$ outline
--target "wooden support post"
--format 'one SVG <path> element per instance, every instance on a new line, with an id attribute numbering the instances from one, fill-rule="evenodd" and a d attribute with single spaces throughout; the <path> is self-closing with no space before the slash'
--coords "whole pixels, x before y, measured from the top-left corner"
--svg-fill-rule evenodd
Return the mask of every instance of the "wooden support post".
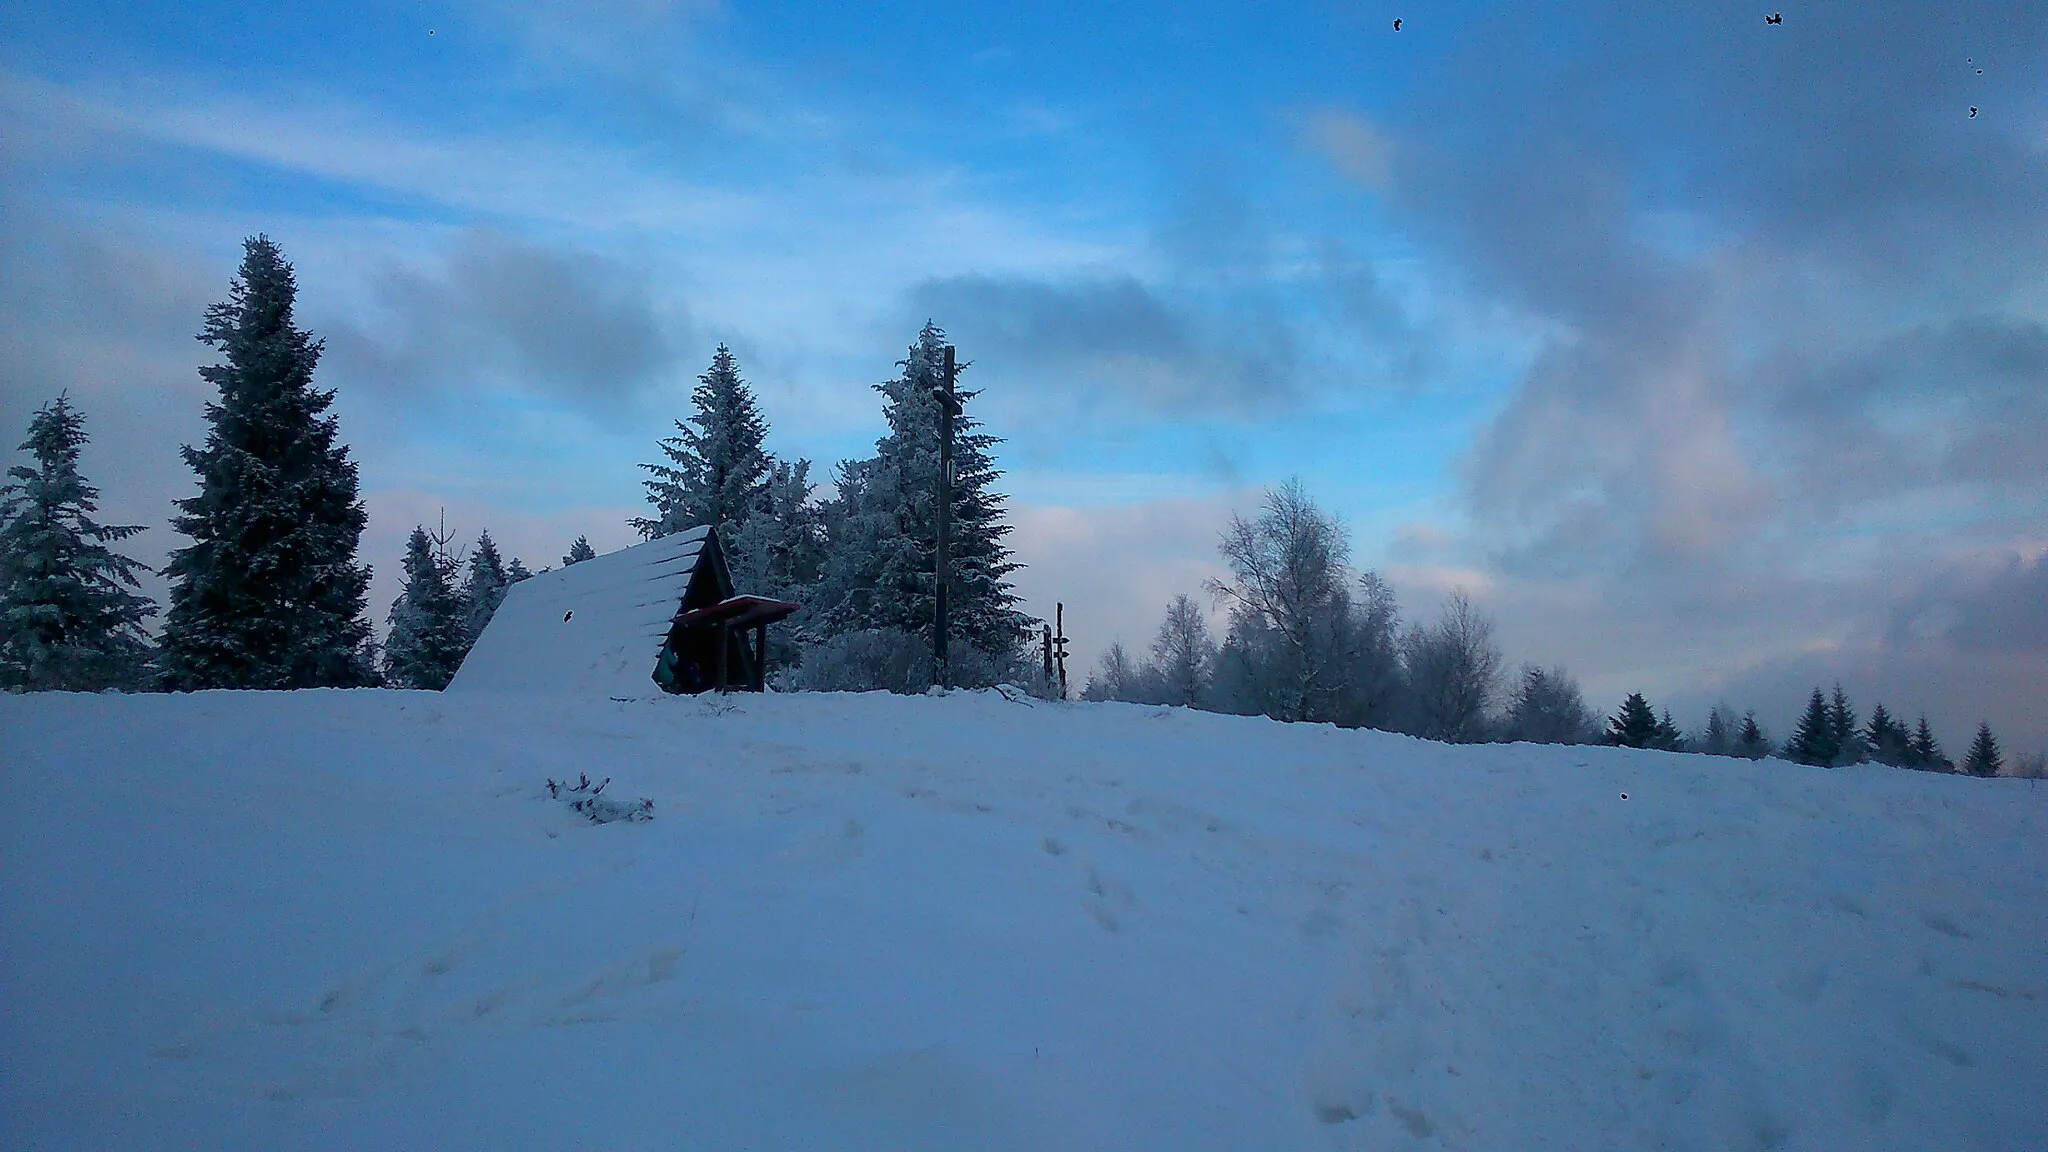
<path id="1" fill-rule="evenodd" d="M 1066 646 L 1068 639 L 1064 632 L 1063 619 L 1063 602 L 1056 602 L 1055 632 L 1052 639 L 1053 655 L 1057 668 L 1057 675 L 1060 699 L 1065 700 L 1068 695 L 1068 684 L 1066 668 Z"/>
<path id="2" fill-rule="evenodd" d="M 933 683 L 942 687 L 949 686 L 948 647 L 950 583 L 950 509 L 954 477 L 953 453 L 954 421 L 959 405 L 955 390 L 956 358 L 954 345 L 945 345 L 943 349 L 940 383 L 935 389 L 940 409 L 940 455 L 936 517 L 935 614 Z"/>
<path id="3" fill-rule="evenodd" d="M 722 619 L 717 625 L 718 632 L 714 687 L 721 694 L 727 692 L 728 678 L 728 663 L 730 640 L 730 628 Z"/>
<path id="4" fill-rule="evenodd" d="M 755 630 L 753 692 L 765 692 L 765 675 L 767 648 L 767 635 L 768 625 L 764 623 L 757 626 Z"/>

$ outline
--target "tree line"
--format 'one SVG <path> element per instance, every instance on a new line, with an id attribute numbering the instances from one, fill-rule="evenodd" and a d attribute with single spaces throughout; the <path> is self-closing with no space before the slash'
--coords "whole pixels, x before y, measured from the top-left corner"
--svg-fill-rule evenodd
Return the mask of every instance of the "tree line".
<path id="1" fill-rule="evenodd" d="M 1448 595 L 1436 620 L 1403 624 L 1394 592 L 1377 571 L 1351 569 L 1349 544 L 1337 519 L 1316 504 L 1297 480 L 1268 491 L 1257 516 L 1231 516 L 1218 545 L 1229 574 L 1205 585 L 1214 603 L 1227 608 L 1225 634 L 1216 640 L 1200 603 L 1184 592 L 1171 600 L 1148 649 L 1135 655 L 1118 640 L 1107 649 L 1083 690 L 1083 699 L 1183 706 L 1226 713 L 1388 730 L 1441 741 L 1602 744 L 1761 759 L 1775 754 L 1805 764 L 1832 766 L 1871 762 L 1909 768 L 1995 777 L 2007 769 L 1989 724 L 1983 724 L 1960 766 L 1945 757 L 1924 715 L 1911 729 L 1879 703 L 1863 725 L 1839 684 L 1830 700 L 1817 687 L 1796 732 L 1780 746 L 1772 741 L 1750 710 L 1739 718 L 1723 704 L 1712 708 L 1703 729 L 1689 734 L 1639 692 L 1630 693 L 1613 715 L 1602 717 L 1589 708 L 1577 681 L 1567 670 L 1527 664 L 1509 674 L 1490 619 L 1460 590 Z M 2019 775 L 2047 775 L 2038 755 L 2013 765 Z"/>
<path id="2" fill-rule="evenodd" d="M 170 522 L 191 543 L 171 552 L 169 605 L 156 638 L 144 626 L 161 610 L 138 590 L 143 565 L 111 547 L 146 528 L 97 522 L 99 492 L 78 473 L 85 417 L 62 395 L 37 410 L 21 448 L 35 463 L 11 468 L 0 492 L 0 688 L 94 690 L 391 686 L 440 690 L 449 682 L 513 585 L 537 573 L 501 553 L 487 528 L 458 553 L 447 530 L 414 526 L 381 645 L 365 609 L 371 569 L 356 558 L 367 519 L 351 454 L 313 376 L 324 345 L 295 324 L 296 274 L 272 241 L 250 237 L 227 299 L 209 307 L 200 337 L 221 359 L 199 370 L 220 396 L 206 405 L 206 442 L 180 450 L 201 484 Z M 1218 547 L 1230 573 L 1205 589 L 1229 614 L 1220 643 L 1193 597 L 1176 596 L 1143 658 L 1112 644 L 1082 696 L 1395 730 L 1442 741 L 1593 742 L 1835 764 L 1875 761 L 1952 772 L 1923 716 L 1911 731 L 1880 704 L 1862 726 L 1838 685 L 1831 701 L 1817 689 L 1796 733 L 1778 749 L 1754 721 L 1716 706 L 1702 732 L 1688 736 L 1635 693 L 1603 724 L 1568 671 L 1527 666 L 1507 677 L 1491 620 L 1456 592 L 1434 622 L 1402 625 L 1393 589 L 1374 571 L 1353 572 L 1342 527 L 1293 481 L 1271 490 L 1254 518 L 1231 517 Z M 823 497 L 814 492 L 809 459 L 779 460 L 766 447 L 770 430 L 730 348 L 720 344 L 692 393 L 691 414 L 655 445 L 662 460 L 641 465 L 650 514 L 629 521 L 644 540 L 715 524 L 739 589 L 791 600 L 802 606 L 769 655 L 780 688 L 921 690 L 930 683 L 936 588 L 938 413 L 945 331 L 927 320 L 878 392 L 887 429 L 870 457 L 840 462 Z M 1028 646 L 1041 623 L 1019 609 L 994 437 L 971 413 L 957 417 L 950 510 L 952 683 L 971 687 L 1013 681 L 1053 694 Z M 1981 726 L 1961 770 L 1996 775 L 2004 763 L 1989 726 Z M 585 535 L 560 560 L 565 567 L 595 557 Z"/>
<path id="3" fill-rule="evenodd" d="M 206 407 L 206 442 L 181 452 L 200 482 L 197 496 L 177 501 L 172 527 L 191 541 L 170 554 L 168 611 L 139 592 L 144 565 L 113 548 L 146 528 L 97 522 L 98 493 L 78 472 L 85 416 L 63 395 L 37 410 L 22 448 L 34 459 L 0 489 L 0 687 L 15 690 L 106 690 L 393 686 L 439 690 L 450 680 L 512 586 L 534 575 L 517 556 L 506 561 L 486 528 L 470 548 L 451 552 L 449 533 L 415 525 L 407 544 L 401 586 L 380 645 L 365 608 L 371 569 L 356 558 L 367 520 L 354 461 L 329 410 L 335 395 L 312 382 L 324 344 L 295 323 L 296 275 L 273 241 L 251 236 L 227 299 L 208 308 L 200 339 L 220 354 L 199 372 L 219 393 Z M 783 687 L 919 689 L 929 681 L 936 539 L 937 398 L 944 331 L 927 321 L 891 380 L 876 385 L 888 427 L 872 457 L 840 463 L 830 498 L 813 499 L 809 460 L 778 461 L 764 448 L 768 431 L 730 349 L 721 345 L 692 395 L 693 415 L 657 446 L 665 462 L 643 465 L 651 514 L 630 523 L 647 540 L 701 524 L 716 525 L 741 589 L 798 600 L 804 608 L 770 655 Z M 1022 646 L 1038 622 L 1017 608 L 1004 496 L 996 489 L 995 438 L 966 414 L 956 421 L 951 527 L 954 682 L 976 686 L 1032 677 Z M 562 565 L 595 558 L 587 536 L 578 536 Z M 162 631 L 152 638 L 144 622 L 162 614 Z"/>

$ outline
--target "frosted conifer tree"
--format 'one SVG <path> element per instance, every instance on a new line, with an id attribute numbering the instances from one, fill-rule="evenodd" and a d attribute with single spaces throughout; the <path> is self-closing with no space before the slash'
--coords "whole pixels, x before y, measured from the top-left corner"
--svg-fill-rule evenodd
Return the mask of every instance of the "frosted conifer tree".
<path id="1" fill-rule="evenodd" d="M 21 449 L 33 455 L 35 466 L 14 466 L 7 473 L 14 482 L 0 488 L 0 687 L 14 689 L 95 691 L 111 687 L 138 687 L 146 677 L 150 645 L 140 621 L 157 613 L 155 603 L 138 593 L 135 573 L 148 568 L 106 546 L 144 531 L 143 526 L 101 525 L 91 518 L 98 509 L 98 491 L 78 473 L 79 450 L 87 441 L 82 415 L 62 396 L 36 411 Z"/>
<path id="2" fill-rule="evenodd" d="M 1832 766 L 1841 753 L 1836 718 L 1820 689 L 1816 687 L 1812 692 L 1808 706 L 1784 751 L 1787 757 L 1799 763 L 1820 766 Z"/>
<path id="3" fill-rule="evenodd" d="M 1962 765 L 1962 772 L 1968 775 L 1982 777 L 1994 777 L 1999 775 L 2004 768 L 2000 748 L 1987 722 L 1981 724 Z"/>
<path id="4" fill-rule="evenodd" d="M 769 631 L 770 669 L 786 667 L 802 661 L 801 637 L 809 631 L 812 622 L 810 611 L 824 563 L 825 538 L 821 512 L 810 500 L 809 460 L 777 461 L 765 487 L 761 504 L 750 518 L 725 539 L 731 572 L 737 592 L 763 595 L 795 602 L 801 607 L 786 627 Z"/>
<path id="5" fill-rule="evenodd" d="M 776 461 L 763 491 L 761 501 L 754 514 L 725 541 L 735 584 L 740 591 L 802 601 L 822 570 L 824 547 L 821 513 L 810 502 L 809 460 Z"/>
<path id="6" fill-rule="evenodd" d="M 1952 771 L 1952 765 L 1945 756 L 1932 732 L 1927 718 L 1922 715 L 1910 740 L 1911 765 L 1916 768 L 1935 771 Z"/>
<path id="7" fill-rule="evenodd" d="M 1863 742 L 1855 712 L 1846 695 L 1841 684 L 1836 682 L 1828 708 L 1828 723 L 1836 751 L 1833 763 L 1840 765 L 1862 763 L 1867 757 L 1867 750 Z"/>
<path id="8" fill-rule="evenodd" d="M 1686 739 L 1675 723 L 1669 709 L 1665 708 L 1661 714 L 1657 730 L 1657 741 L 1653 746 L 1662 750 L 1677 751 L 1687 751 Z"/>
<path id="9" fill-rule="evenodd" d="M 1909 766 L 1912 758 L 1910 747 L 1911 734 L 1904 724 L 1891 716 L 1881 701 L 1873 709 L 1862 738 L 1870 757 L 1880 763 L 1897 767 Z"/>
<path id="10" fill-rule="evenodd" d="M 929 638 L 934 624 L 939 405 L 933 390 L 941 385 L 944 331 L 928 321 L 902 362 L 898 378 L 872 387 L 884 396 L 889 433 L 878 441 L 875 458 L 841 464 L 837 497 L 823 512 L 829 544 L 815 601 L 814 632 L 827 637 L 864 629 L 891 628 Z M 955 418 L 953 498 L 950 519 L 951 585 L 948 598 L 954 639 L 1000 661 L 1014 656 L 1036 622 L 1014 606 L 1020 601 L 1008 578 L 1019 567 L 1002 541 L 1012 529 L 1005 519 L 1005 497 L 992 489 L 1000 475 L 991 452 L 1001 439 L 981 431 L 979 420 L 964 414 Z M 979 393 L 959 391 L 963 404 Z"/>
<path id="11" fill-rule="evenodd" d="M 1736 746 L 1737 754 L 1753 760 L 1766 758 L 1772 751 L 1771 742 L 1756 721 L 1753 710 L 1746 711 L 1737 739 Z"/>
<path id="12" fill-rule="evenodd" d="M 1563 668 L 1545 670 L 1533 664 L 1522 667 L 1520 680 L 1511 693 L 1502 738 L 1511 742 L 1582 744 L 1592 742 L 1598 722 L 1585 705 L 1579 683 Z"/>
<path id="13" fill-rule="evenodd" d="M 649 502 L 657 509 L 655 517 L 634 519 L 631 523 L 646 539 L 656 538 L 699 525 L 714 525 L 724 537 L 742 525 L 760 504 L 772 467 L 763 446 L 768 431 L 728 346 L 720 344 L 692 396 L 694 411 L 688 422 L 676 421 L 677 435 L 658 444 L 670 463 L 640 465 L 655 477 L 645 482 Z"/>
<path id="14" fill-rule="evenodd" d="M 583 561 L 595 558 L 595 553 L 586 536 L 579 535 L 569 551 L 561 560 L 564 567 L 570 566 Z"/>
<path id="15" fill-rule="evenodd" d="M 486 528 L 480 535 L 476 545 L 469 555 L 469 568 L 460 596 L 463 617 L 464 653 L 480 636 L 504 598 L 511 582 L 495 543 Z"/>
<path id="16" fill-rule="evenodd" d="M 209 307 L 201 340 L 218 350 L 224 361 L 199 371 L 220 393 L 205 409 L 211 427 L 203 447 L 181 450 L 201 482 L 198 496 L 178 501 L 174 527 L 194 542 L 174 552 L 166 571 L 173 582 L 159 656 L 166 685 L 175 689 L 352 686 L 374 682 L 374 670 L 362 663 L 372 628 L 363 610 L 371 571 L 355 559 L 367 517 L 358 493 L 358 468 L 338 439 L 338 420 L 325 414 L 335 393 L 314 388 L 313 373 L 323 346 L 292 321 L 296 286 L 292 268 L 267 236 L 245 240 L 245 255 L 228 300 Z"/>
<path id="17" fill-rule="evenodd" d="M 1629 693 L 1618 713 L 1608 719 L 1602 742 L 1607 744 L 1635 748 L 1657 748 L 1662 735 L 1662 727 L 1655 712 L 1641 693 Z"/>
<path id="18" fill-rule="evenodd" d="M 464 624 L 464 606 L 453 586 L 454 568 L 423 527 L 416 527 L 409 539 L 404 563 L 405 585 L 391 606 L 389 634 L 382 651 L 386 681 L 391 687 L 439 690 L 445 687 L 459 667 L 468 647 Z"/>

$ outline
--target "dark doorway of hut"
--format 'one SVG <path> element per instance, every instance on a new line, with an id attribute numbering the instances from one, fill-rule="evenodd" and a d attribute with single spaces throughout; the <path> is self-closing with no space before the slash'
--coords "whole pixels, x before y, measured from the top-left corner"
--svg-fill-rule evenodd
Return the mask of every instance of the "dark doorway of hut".
<path id="1" fill-rule="evenodd" d="M 654 679 L 667 692 L 693 695 L 707 691 L 765 691 L 768 626 L 787 617 L 799 607 L 793 603 L 752 595 L 739 595 L 680 613 L 674 621 L 655 670 Z"/>
<path id="2" fill-rule="evenodd" d="M 652 676 L 666 692 L 682 694 L 737 690 L 765 691 L 767 628 L 798 610 L 797 604 L 755 595 L 736 595 L 717 530 L 708 529 L 694 568 L 671 623 Z"/>

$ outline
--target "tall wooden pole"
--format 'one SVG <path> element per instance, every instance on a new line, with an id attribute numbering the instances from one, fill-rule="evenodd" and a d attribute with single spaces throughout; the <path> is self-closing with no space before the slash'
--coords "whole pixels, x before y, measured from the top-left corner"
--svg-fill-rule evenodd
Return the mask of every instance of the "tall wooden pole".
<path id="1" fill-rule="evenodd" d="M 954 346 L 946 345 L 943 349 L 940 384 L 937 389 L 940 411 L 940 457 L 938 482 L 937 529 L 933 684 L 945 687 L 949 678 L 948 653 L 950 571 L 950 506 L 954 480 L 953 451 L 954 418 L 959 404 L 955 390 L 956 364 Z"/>
<path id="2" fill-rule="evenodd" d="M 1057 666 L 1059 691 L 1061 700 L 1067 699 L 1068 686 L 1066 668 L 1066 650 L 1067 638 L 1064 632 L 1063 621 L 1063 602 L 1057 602 L 1056 607 L 1056 630 L 1053 638 L 1054 656 Z"/>

